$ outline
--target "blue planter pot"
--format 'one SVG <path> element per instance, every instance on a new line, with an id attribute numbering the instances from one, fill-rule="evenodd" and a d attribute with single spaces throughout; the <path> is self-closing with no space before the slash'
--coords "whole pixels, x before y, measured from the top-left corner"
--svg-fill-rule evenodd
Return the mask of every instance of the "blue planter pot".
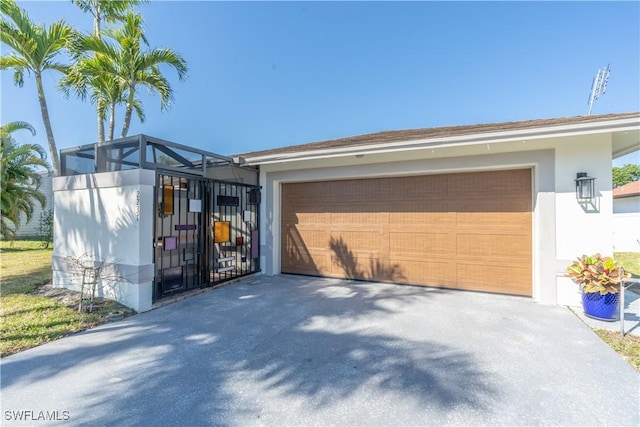
<path id="1" fill-rule="evenodd" d="M 616 315 L 618 311 L 619 293 L 614 294 L 610 293 L 602 295 L 598 292 L 593 293 L 582 293 L 582 299 L 584 314 L 588 316 L 599 320 L 612 321 L 616 320 Z"/>

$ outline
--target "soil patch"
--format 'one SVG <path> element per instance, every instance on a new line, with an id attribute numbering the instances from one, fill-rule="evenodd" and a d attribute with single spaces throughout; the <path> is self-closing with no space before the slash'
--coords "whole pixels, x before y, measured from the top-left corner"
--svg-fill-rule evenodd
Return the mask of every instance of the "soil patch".
<path id="1" fill-rule="evenodd" d="M 95 297 L 92 306 L 85 310 L 86 312 L 96 314 L 101 316 L 101 323 L 118 320 L 137 313 L 135 311 L 113 300 L 99 297 Z M 80 293 L 66 288 L 55 288 L 50 284 L 44 284 L 37 287 L 31 295 L 49 298 L 71 309 L 78 310 L 80 299 Z"/>

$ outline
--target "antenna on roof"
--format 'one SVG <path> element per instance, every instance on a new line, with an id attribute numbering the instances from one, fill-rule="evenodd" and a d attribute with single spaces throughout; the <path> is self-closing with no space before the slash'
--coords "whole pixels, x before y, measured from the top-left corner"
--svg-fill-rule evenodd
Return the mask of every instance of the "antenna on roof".
<path id="1" fill-rule="evenodd" d="M 609 64 L 604 68 L 598 70 L 596 75 L 593 81 L 589 99 L 588 103 L 589 105 L 589 110 L 588 115 L 591 115 L 591 113 L 594 101 L 598 99 L 599 96 L 605 94 L 610 72 Z"/>

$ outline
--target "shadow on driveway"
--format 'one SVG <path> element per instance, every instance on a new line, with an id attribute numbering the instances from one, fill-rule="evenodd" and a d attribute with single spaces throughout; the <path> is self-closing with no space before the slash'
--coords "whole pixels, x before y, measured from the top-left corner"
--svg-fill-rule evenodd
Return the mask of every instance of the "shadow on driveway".
<path id="1" fill-rule="evenodd" d="M 561 384 L 573 379 L 573 372 L 550 382 L 526 383 L 546 373 L 535 372 L 550 361 L 537 361 L 536 347 L 546 348 L 550 343 L 535 344 L 536 322 L 516 318 L 522 307 L 545 309 L 521 298 L 370 283 L 290 276 L 261 277 L 248 280 L 36 348 L 1 360 L 3 421 L 13 425 L 21 411 L 68 411 L 71 423 L 110 425 L 366 425 L 599 423 L 598 419 L 562 404 L 564 398 L 572 401 L 581 394 L 566 396 Z M 614 425 L 637 422 L 637 403 L 616 416 Z M 549 367 L 549 375 L 560 375 L 575 359 Z M 637 383 L 638 375 L 615 388 L 623 391 Z M 485 310 L 484 303 L 497 307 L 483 318 L 473 313 Z M 480 323 L 463 329 L 468 312 Z M 616 376 L 625 367 L 624 362 L 609 373 Z M 562 357 L 564 349 L 550 349 L 555 357 Z M 583 335 L 573 342 L 579 347 L 590 331 Z M 559 318 L 580 323 L 568 313 Z M 544 312 L 561 313 L 560 307 Z"/>

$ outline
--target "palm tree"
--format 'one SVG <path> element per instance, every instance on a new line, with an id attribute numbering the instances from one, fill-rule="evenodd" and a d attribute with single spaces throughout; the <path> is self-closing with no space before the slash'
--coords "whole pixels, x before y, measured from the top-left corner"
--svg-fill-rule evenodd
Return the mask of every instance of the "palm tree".
<path id="1" fill-rule="evenodd" d="M 66 47 L 73 35 L 73 30 L 63 21 L 58 21 L 49 26 L 42 27 L 34 24 L 29 18 L 26 12 L 18 7 L 13 0 L 0 0 L 0 12 L 10 20 L 5 20 L 4 16 L 0 21 L 0 41 L 5 44 L 13 50 L 9 55 L 0 57 L 0 70 L 12 69 L 14 73 L 14 82 L 19 88 L 23 86 L 25 72 L 34 74 L 38 97 L 55 175 L 60 175 L 59 158 L 49 116 L 42 80 L 42 73 L 46 70 L 66 71 L 67 67 L 63 64 L 55 61 L 56 56 Z"/>
<path id="2" fill-rule="evenodd" d="M 109 112 L 109 130 L 106 140 L 112 140 L 114 135 L 116 106 L 124 104 L 126 100 L 123 88 L 116 78 L 107 72 L 112 68 L 108 58 L 101 54 L 97 54 L 93 56 L 87 56 L 84 52 L 79 51 L 75 62 L 69 69 L 67 73 L 59 82 L 59 86 L 65 96 L 69 96 L 72 92 L 83 100 L 89 97 L 92 104 L 96 106 L 98 128 L 98 145 L 102 145 L 105 141 L 105 131 L 104 122 Z M 140 120 L 144 123 L 145 117 L 140 100 L 136 98 L 134 102 L 134 108 Z"/>
<path id="3" fill-rule="evenodd" d="M 60 83 L 63 90 L 68 97 L 70 89 L 83 99 L 87 97 L 87 89 L 91 92 L 90 96 L 92 103 L 96 106 L 98 138 L 97 143 L 101 146 L 105 141 L 105 134 L 104 123 L 108 109 L 110 109 L 110 124 L 108 140 L 113 139 L 115 120 L 115 106 L 124 103 L 124 89 L 112 77 L 105 74 L 99 69 L 100 61 L 81 52 L 76 52 L 76 62 L 70 74 Z M 137 5 L 146 2 L 146 0 L 71 0 L 84 12 L 93 15 L 93 38 L 102 39 L 101 25 L 103 21 L 110 22 L 122 21 L 125 13 Z M 141 104 L 138 103 L 138 115 L 143 122 L 145 116 L 141 111 Z"/>
<path id="4" fill-rule="evenodd" d="M 124 18 L 123 27 L 106 29 L 103 33 L 115 42 L 115 44 L 96 38 L 84 38 L 82 50 L 95 53 L 97 57 L 103 55 L 105 68 L 103 72 L 113 77 L 123 89 L 126 95 L 125 102 L 125 114 L 121 137 L 126 137 L 129 129 L 133 111 L 138 106 L 140 112 L 142 106 L 136 100 L 136 89 L 142 85 L 152 92 L 157 92 L 160 96 L 162 110 L 168 109 L 173 98 L 173 91 L 169 83 L 160 70 L 160 65 L 169 65 L 177 71 L 179 79 L 183 80 L 187 72 L 186 61 L 177 53 L 167 48 L 142 51 L 143 43 L 148 46 L 147 40 L 142 30 L 142 19 L 140 15 L 130 12 Z"/>
<path id="5" fill-rule="evenodd" d="M 36 144 L 18 144 L 12 134 L 18 130 L 28 130 L 35 136 L 35 129 L 27 122 L 11 122 L 0 127 L 0 142 L 2 155 L 0 165 L 1 212 L 0 225 L 0 233 L 3 238 L 13 239 L 21 223 L 21 213 L 25 215 L 27 222 L 31 221 L 37 201 L 44 208 L 46 201 L 45 197 L 38 189 L 40 182 L 40 176 L 36 168 L 40 167 L 48 169 L 48 165 L 45 159 L 46 155 L 42 147 Z"/>
<path id="6" fill-rule="evenodd" d="M 138 4 L 146 3 L 146 0 L 120 0 L 116 1 L 112 0 L 72 0 L 73 3 L 80 8 L 83 12 L 92 14 L 93 20 L 93 30 L 94 36 L 100 38 L 101 36 L 102 21 L 111 22 L 115 22 L 122 19 L 125 13 L 129 11 Z"/>

